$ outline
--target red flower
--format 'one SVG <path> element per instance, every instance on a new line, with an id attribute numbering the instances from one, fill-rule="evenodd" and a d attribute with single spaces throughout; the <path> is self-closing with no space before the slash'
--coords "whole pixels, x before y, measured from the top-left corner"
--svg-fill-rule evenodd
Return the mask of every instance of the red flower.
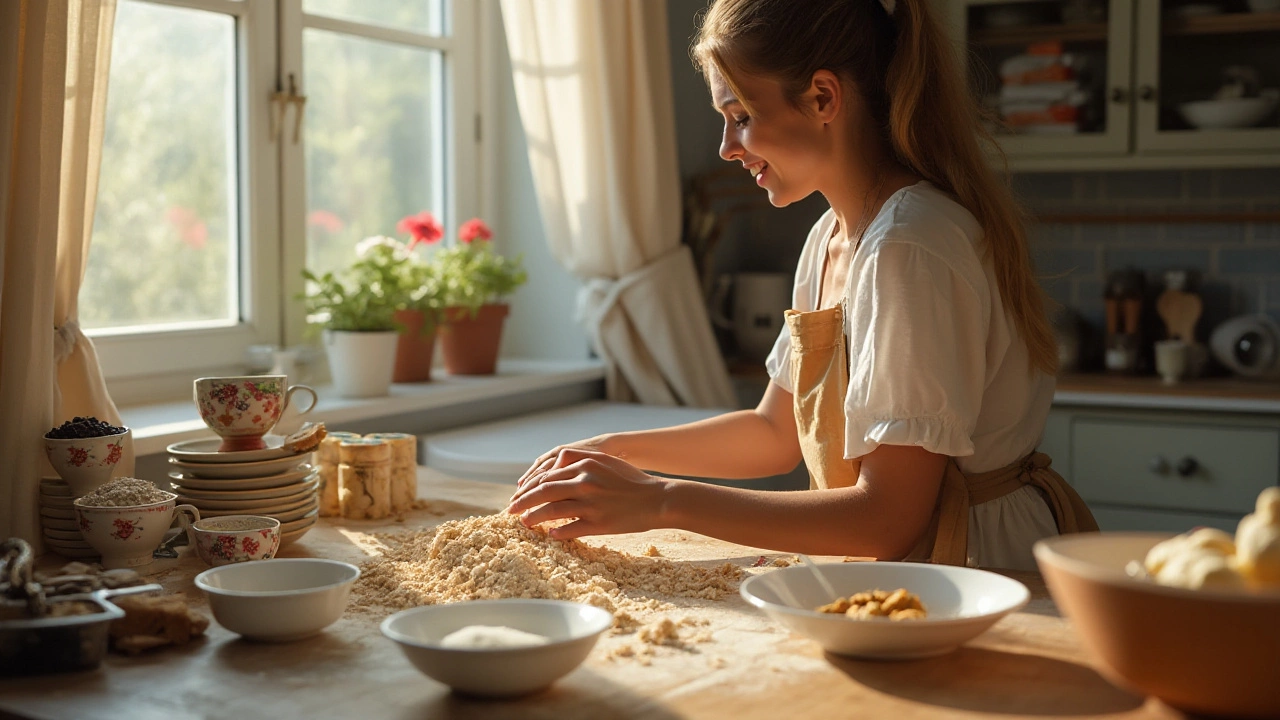
<path id="1" fill-rule="evenodd" d="M 72 466 L 79 467 L 83 466 L 88 459 L 88 449 L 77 447 L 69 447 L 67 463 Z"/>
<path id="2" fill-rule="evenodd" d="M 487 241 L 492 239 L 492 232 L 485 222 L 477 218 L 473 218 L 462 225 L 459 229 L 459 239 L 466 244 L 478 239 Z"/>
<path id="3" fill-rule="evenodd" d="M 114 465 L 120 460 L 122 453 L 122 445 L 118 443 L 111 446 L 107 456 L 104 461 L 104 465 Z"/>
<path id="4" fill-rule="evenodd" d="M 444 234 L 442 227 L 430 211 L 424 211 L 415 215 L 411 215 L 401 219 L 396 227 L 398 232 L 409 234 L 412 238 L 409 244 L 410 249 L 421 243 L 432 244 L 442 239 Z"/>
<path id="5" fill-rule="evenodd" d="M 259 550 L 260 544 L 256 541 L 249 537 L 242 537 L 242 547 L 245 553 L 251 555 L 255 554 Z"/>
<path id="6" fill-rule="evenodd" d="M 133 533 L 135 529 L 133 521 L 122 519 L 116 519 L 112 522 L 116 530 L 110 535 L 122 540 L 128 539 Z"/>

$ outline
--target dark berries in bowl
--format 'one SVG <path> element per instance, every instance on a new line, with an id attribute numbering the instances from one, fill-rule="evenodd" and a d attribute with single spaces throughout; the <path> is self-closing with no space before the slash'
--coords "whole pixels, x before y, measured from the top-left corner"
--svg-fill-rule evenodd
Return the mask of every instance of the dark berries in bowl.
<path id="1" fill-rule="evenodd" d="M 93 417 L 77 417 L 65 422 L 60 426 L 52 429 L 45 434 L 45 438 L 52 439 L 77 439 L 101 437 L 120 434 L 127 430 L 123 427 L 117 427 Z"/>

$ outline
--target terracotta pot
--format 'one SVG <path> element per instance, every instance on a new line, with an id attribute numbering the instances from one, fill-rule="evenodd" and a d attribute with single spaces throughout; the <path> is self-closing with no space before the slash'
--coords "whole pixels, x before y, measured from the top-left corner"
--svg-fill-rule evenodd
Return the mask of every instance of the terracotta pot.
<path id="1" fill-rule="evenodd" d="M 461 307 L 446 308 L 439 332 L 444 365 L 447 372 L 454 375 L 468 375 L 491 374 L 495 372 L 503 322 L 510 309 L 507 304 L 482 305 L 474 316 L 469 309 Z"/>
<path id="2" fill-rule="evenodd" d="M 398 383 L 430 382 L 436 335 L 436 329 L 434 325 L 424 333 L 423 328 L 426 318 L 422 310 L 400 310 L 395 313 L 394 319 L 403 326 L 398 337 L 393 381 Z"/>

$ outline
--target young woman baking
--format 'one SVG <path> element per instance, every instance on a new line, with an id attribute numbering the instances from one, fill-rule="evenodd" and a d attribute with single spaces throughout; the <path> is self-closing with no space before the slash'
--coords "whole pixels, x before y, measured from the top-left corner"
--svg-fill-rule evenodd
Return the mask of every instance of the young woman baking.
<path id="1" fill-rule="evenodd" d="M 544 453 L 523 476 L 509 508 L 529 525 L 574 518 L 551 532 L 557 539 L 675 527 L 736 543 L 781 551 L 1035 569 L 1030 546 L 1045 535 L 1097 529 L 1084 503 L 1036 450 L 1053 395 L 1056 348 L 1033 273 L 1020 213 L 1006 185 L 989 169 L 981 149 L 978 111 L 925 0 L 716 0 L 704 18 L 694 52 L 725 126 L 719 155 L 749 171 L 777 207 L 820 191 L 831 207 L 810 230 L 796 273 L 793 308 L 766 364 L 771 381 L 758 407 L 672 428 L 597 436 Z M 786 473 L 805 460 L 812 488 L 793 492 L 755 491 L 650 475 L 746 478 Z"/>

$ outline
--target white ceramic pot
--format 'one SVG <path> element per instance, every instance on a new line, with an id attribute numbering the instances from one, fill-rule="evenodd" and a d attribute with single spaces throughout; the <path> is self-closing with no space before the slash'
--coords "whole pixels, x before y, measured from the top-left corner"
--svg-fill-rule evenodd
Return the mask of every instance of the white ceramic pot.
<path id="1" fill-rule="evenodd" d="M 351 398 L 384 396 L 388 394 L 394 370 L 398 333 L 394 331 L 376 332 L 328 331 L 324 332 L 324 342 L 329 364 L 331 378 L 338 394 L 343 397 Z"/>

